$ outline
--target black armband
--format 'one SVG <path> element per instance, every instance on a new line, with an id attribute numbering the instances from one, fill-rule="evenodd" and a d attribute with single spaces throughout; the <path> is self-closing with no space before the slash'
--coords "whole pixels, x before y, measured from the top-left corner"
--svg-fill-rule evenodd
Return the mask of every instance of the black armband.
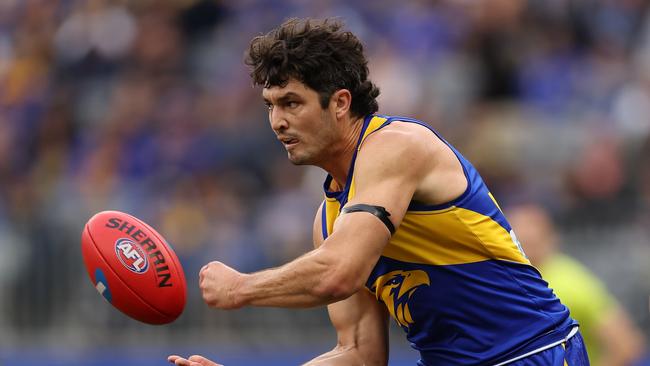
<path id="1" fill-rule="evenodd" d="M 384 207 L 380 206 L 371 205 L 365 204 L 356 204 L 354 205 L 344 207 L 341 211 L 342 214 L 356 212 L 366 212 L 370 213 L 374 215 L 382 221 L 386 226 L 392 235 L 395 231 L 395 227 L 388 217 L 391 215 Z"/>

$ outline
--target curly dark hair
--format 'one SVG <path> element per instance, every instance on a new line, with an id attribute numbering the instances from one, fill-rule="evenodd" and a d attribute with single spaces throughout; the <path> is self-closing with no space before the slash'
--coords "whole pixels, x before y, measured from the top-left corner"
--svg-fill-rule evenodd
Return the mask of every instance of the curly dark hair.
<path id="1" fill-rule="evenodd" d="M 255 37 L 251 42 L 244 62 L 251 67 L 251 77 L 254 83 L 266 87 L 277 86 L 284 87 L 291 78 L 301 81 L 319 94 L 321 107 L 326 108 L 333 93 L 341 89 L 348 89 L 352 96 L 351 115 L 361 117 L 376 112 L 378 108 L 377 97 L 380 91 L 368 78 L 368 63 L 363 53 L 363 46 L 357 37 L 349 31 L 344 31 L 342 22 L 332 18 L 320 20 L 290 18 L 277 28 L 264 35 Z"/>

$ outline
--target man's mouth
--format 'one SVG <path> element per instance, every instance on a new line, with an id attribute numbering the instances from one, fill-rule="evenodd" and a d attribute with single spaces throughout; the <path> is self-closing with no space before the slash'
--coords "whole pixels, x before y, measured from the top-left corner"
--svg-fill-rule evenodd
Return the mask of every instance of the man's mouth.
<path id="1" fill-rule="evenodd" d="M 291 137 L 282 137 L 284 138 L 280 138 L 280 140 L 283 144 L 286 147 L 290 147 L 296 145 L 299 141 L 298 139 Z"/>

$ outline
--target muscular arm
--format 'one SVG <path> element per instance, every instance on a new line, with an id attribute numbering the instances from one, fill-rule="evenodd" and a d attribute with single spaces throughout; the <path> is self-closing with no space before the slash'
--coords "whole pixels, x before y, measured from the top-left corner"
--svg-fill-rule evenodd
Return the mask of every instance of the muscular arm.
<path id="1" fill-rule="evenodd" d="M 310 366 L 341 365 L 351 366 L 360 365 L 386 365 L 388 361 L 388 315 L 384 306 L 367 290 L 361 289 L 357 293 L 346 299 L 328 306 L 328 310 L 331 321 L 337 332 L 337 344 L 334 349 L 310 361 L 306 365 Z"/>
<path id="2" fill-rule="evenodd" d="M 332 323 L 337 333 L 337 343 L 334 349 L 307 362 L 304 366 L 380 366 L 387 365 L 388 359 L 388 313 L 384 306 L 367 290 L 361 289 L 356 293 L 344 300 L 328 305 L 328 312 Z M 221 365 L 197 355 L 186 358 L 176 355 L 170 355 L 167 361 L 180 366 L 221 366 Z M 322 207 L 317 210 L 313 228 L 313 241 L 317 250 L 324 243 L 321 226 Z"/>
<path id="3" fill-rule="evenodd" d="M 318 248 L 281 267 L 246 275 L 238 292 L 245 305 L 289 307 L 308 307 L 329 304 L 346 298 L 361 288 L 381 253 L 390 236 L 382 222 L 369 215 L 361 215 L 354 217 L 348 215 L 337 221 L 334 233 Z"/>
<path id="4" fill-rule="evenodd" d="M 308 366 L 343 365 L 347 366 L 362 365 L 386 365 L 388 361 L 388 315 L 384 305 L 377 301 L 373 295 L 365 289 L 361 289 L 355 294 L 344 300 L 328 305 L 328 310 L 331 321 L 337 332 L 337 344 L 331 351 L 317 357 L 304 365 Z M 322 210 L 318 209 L 313 230 L 314 244 L 317 249 L 323 242 L 320 218 Z"/>
<path id="5" fill-rule="evenodd" d="M 329 304 L 345 299 L 361 289 L 381 254 L 390 237 L 389 230 L 378 218 L 368 212 L 355 212 L 342 215 L 337 219 L 333 231 L 320 247 L 280 267 L 251 274 L 239 274 L 230 269 L 231 273 L 223 269 L 216 271 L 202 270 L 201 288 L 204 292 L 204 298 L 209 305 L 221 308 L 234 308 L 246 305 L 285 307 L 308 307 Z M 426 166 L 433 159 L 422 151 L 423 144 L 407 133 L 388 131 L 381 139 L 369 136 L 358 155 L 355 167 L 356 194 L 348 204 L 362 203 L 383 206 L 391 214 L 390 219 L 397 228 L 405 213 Z M 228 289 L 215 289 L 219 282 L 230 284 Z M 218 273 L 204 281 L 210 272 Z M 216 266 L 225 266 L 217 262 Z"/>

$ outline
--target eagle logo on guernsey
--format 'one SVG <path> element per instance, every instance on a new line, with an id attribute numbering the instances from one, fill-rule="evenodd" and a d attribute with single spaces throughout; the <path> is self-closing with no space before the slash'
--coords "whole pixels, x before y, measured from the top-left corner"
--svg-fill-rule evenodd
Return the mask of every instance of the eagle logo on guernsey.
<path id="1" fill-rule="evenodd" d="M 116 255 L 124 266 L 131 271 L 138 274 L 142 274 L 146 272 L 148 268 L 148 260 L 143 250 L 138 244 L 127 238 L 121 238 L 116 241 L 115 246 Z"/>
<path id="2" fill-rule="evenodd" d="M 378 298 L 384 302 L 393 317 L 402 327 L 409 328 L 414 322 L 409 307 L 409 301 L 417 289 L 423 286 L 430 286 L 430 280 L 428 274 L 422 270 L 412 270 L 408 271 L 396 270 L 377 277 L 373 290 Z"/>

